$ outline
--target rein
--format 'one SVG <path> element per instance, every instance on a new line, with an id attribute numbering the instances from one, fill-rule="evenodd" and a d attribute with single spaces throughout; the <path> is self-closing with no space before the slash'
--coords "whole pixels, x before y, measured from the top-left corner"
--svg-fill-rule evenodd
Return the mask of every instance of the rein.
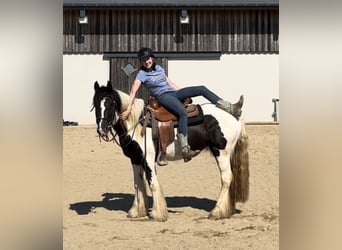
<path id="1" fill-rule="evenodd" d="M 108 142 L 113 141 L 120 147 L 127 147 L 132 141 L 132 137 L 134 136 L 136 125 L 137 127 L 137 123 L 134 127 L 134 130 L 130 140 L 124 145 L 121 145 L 120 142 L 120 138 L 126 137 L 127 136 L 129 131 L 127 131 L 121 134 L 120 133 L 119 135 L 117 131 L 114 135 L 113 129 L 112 125 L 111 127 L 110 125 L 109 130 L 113 137 L 113 138 Z M 116 138 L 117 134 L 118 135 L 119 139 L 119 142 Z"/>
<path id="2" fill-rule="evenodd" d="M 108 123 L 107 128 L 112 137 L 113 138 L 109 139 L 108 135 L 99 135 L 99 140 L 103 139 L 104 141 L 109 142 L 113 141 L 113 143 L 115 143 L 120 147 L 124 149 L 124 148 L 128 148 L 131 143 L 133 142 L 133 138 L 137 128 L 138 124 L 144 122 L 145 125 L 144 119 L 145 121 L 146 119 L 145 115 L 137 121 L 129 130 L 124 126 L 123 121 L 119 118 L 117 122 L 114 125 L 113 122 L 116 117 L 116 112 L 113 112 L 113 114 L 111 118 L 106 118 L 102 117 L 98 118 L 98 123 L 102 120 L 104 120 Z M 147 145 L 146 140 L 146 136 L 144 136 L 144 132 L 143 131 L 141 135 L 144 137 L 144 153 L 143 158 L 146 162 Z M 116 103 L 111 96 L 107 96 L 108 99 L 109 97 L 114 104 L 115 105 L 114 110 L 115 110 L 117 106 Z M 146 173 L 146 168 L 145 164 L 143 164 L 143 168 Z M 132 131 L 133 129 L 132 135 L 128 135 L 128 132 Z M 143 126 L 143 130 L 146 129 L 146 126 Z"/>
<path id="3" fill-rule="evenodd" d="M 111 120 L 103 118 L 99 118 L 102 119 L 107 120 L 108 124 L 109 124 L 107 128 L 108 128 L 110 133 L 112 136 L 111 140 L 107 137 L 109 136 L 105 137 L 99 135 L 100 140 L 101 142 L 101 137 L 104 141 L 108 142 L 112 142 L 111 141 L 115 142 L 118 146 L 123 147 L 127 147 L 132 141 L 132 139 L 129 140 L 125 145 L 121 145 L 120 142 L 120 138 L 127 136 L 129 131 L 133 130 L 133 132 L 131 138 L 133 138 L 137 127 L 139 123 L 140 123 L 146 118 L 142 118 L 137 121 L 133 127 L 129 130 L 127 130 L 121 134 L 118 134 L 118 132 L 116 132 L 112 124 L 115 117 L 115 114 L 114 114 L 112 119 Z M 119 141 L 116 139 L 117 135 L 119 137 Z M 122 123 L 121 119 L 119 122 Z M 123 123 L 121 126 L 124 127 Z M 115 131 L 115 133 L 113 132 Z"/>

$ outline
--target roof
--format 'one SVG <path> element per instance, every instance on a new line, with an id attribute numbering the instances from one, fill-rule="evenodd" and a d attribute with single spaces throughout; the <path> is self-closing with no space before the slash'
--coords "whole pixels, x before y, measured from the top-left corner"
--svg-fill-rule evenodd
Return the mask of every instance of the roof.
<path id="1" fill-rule="evenodd" d="M 105 8 L 115 7 L 118 8 L 161 8 L 182 7 L 195 8 L 214 7 L 275 7 L 279 7 L 279 0 L 64 0 L 63 3 L 64 7 L 82 7 Z"/>

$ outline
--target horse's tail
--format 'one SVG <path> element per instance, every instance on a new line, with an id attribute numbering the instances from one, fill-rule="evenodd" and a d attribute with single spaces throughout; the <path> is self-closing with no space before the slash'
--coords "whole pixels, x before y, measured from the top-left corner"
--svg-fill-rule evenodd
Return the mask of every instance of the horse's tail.
<path id="1" fill-rule="evenodd" d="M 249 164 L 248 141 L 248 136 L 246 132 L 244 122 L 241 122 L 242 129 L 239 137 L 234 149 L 232 156 L 230 160 L 231 164 L 231 168 L 233 173 L 233 178 L 232 182 L 230 186 L 230 197 L 236 202 L 246 202 L 248 198 L 249 194 Z"/>

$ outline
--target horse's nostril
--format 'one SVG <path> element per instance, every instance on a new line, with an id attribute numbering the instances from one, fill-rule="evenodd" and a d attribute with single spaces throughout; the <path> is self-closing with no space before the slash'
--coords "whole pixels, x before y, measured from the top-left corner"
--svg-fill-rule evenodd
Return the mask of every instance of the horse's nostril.
<path id="1" fill-rule="evenodd" d="M 109 131 L 110 130 L 106 127 L 103 128 L 99 127 L 97 131 L 98 131 L 98 133 L 102 136 L 107 136 Z"/>

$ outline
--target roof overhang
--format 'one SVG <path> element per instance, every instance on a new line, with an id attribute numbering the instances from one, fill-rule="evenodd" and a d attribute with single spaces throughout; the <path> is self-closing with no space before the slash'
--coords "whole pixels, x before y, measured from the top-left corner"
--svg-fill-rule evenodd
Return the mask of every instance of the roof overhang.
<path id="1" fill-rule="evenodd" d="M 174 59 L 178 60 L 183 59 L 202 60 L 200 59 L 207 60 L 219 60 L 222 54 L 220 51 L 204 52 L 188 52 L 185 51 L 181 52 L 154 52 L 154 56 L 157 58 L 161 58 L 166 57 L 169 59 Z M 112 58 L 120 57 L 121 58 L 136 58 L 137 54 L 136 52 L 124 52 L 126 53 L 118 52 L 112 52 L 108 53 L 104 53 L 103 56 L 103 60 L 109 60 Z"/>
<path id="2" fill-rule="evenodd" d="M 157 9 L 170 9 L 174 8 L 178 9 L 182 8 L 193 9 L 197 9 L 208 8 L 212 9 L 233 8 L 279 8 L 279 0 L 210 0 L 144 0 L 139 1 L 135 0 L 64 0 L 63 3 L 64 8 L 80 8 L 89 9 L 124 8 Z"/>

